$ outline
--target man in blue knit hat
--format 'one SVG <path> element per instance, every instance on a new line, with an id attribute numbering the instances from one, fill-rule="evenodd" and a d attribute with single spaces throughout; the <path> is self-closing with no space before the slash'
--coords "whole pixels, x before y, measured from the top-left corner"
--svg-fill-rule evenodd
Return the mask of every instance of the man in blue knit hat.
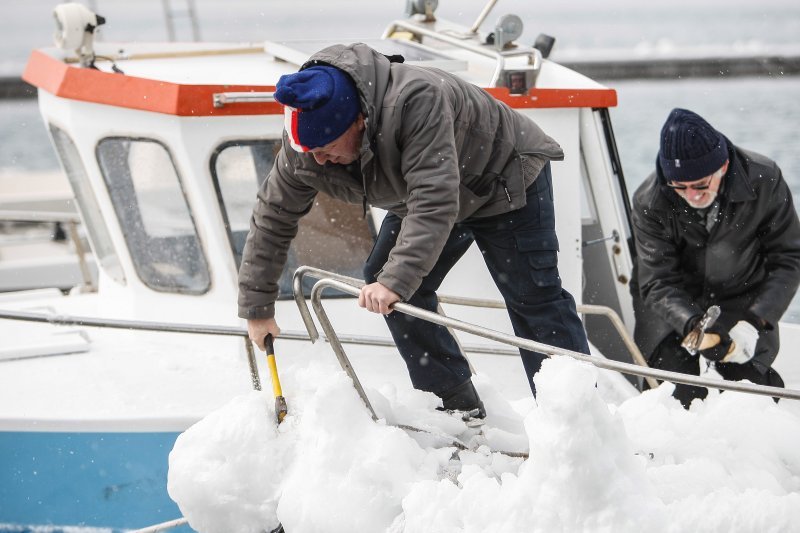
<path id="1" fill-rule="evenodd" d="M 273 312 L 279 280 L 299 219 L 310 210 L 319 191 L 344 201 L 388 210 L 364 270 L 366 285 L 360 292 L 359 305 L 384 316 L 415 387 L 440 396 L 444 409 L 466 411 L 483 418 L 485 409 L 472 383 L 470 369 L 448 329 L 391 311 L 398 300 L 436 312 L 436 292 L 444 277 L 475 241 L 507 305 L 514 330 L 519 336 L 589 354 L 587 339 L 571 295 L 562 288 L 558 270 L 550 161 L 564 159 L 561 147 L 532 121 L 468 82 L 441 70 L 408 65 L 385 56 L 363 44 L 333 46 L 319 52 L 295 74 L 284 76 L 278 81 L 275 99 L 285 106 L 284 145 L 258 196 L 239 274 L 239 316 L 247 318 L 250 337 L 261 346 L 266 334 L 280 334 Z M 534 394 L 533 378 L 546 355 L 522 350 L 522 361 Z"/>
<path id="2" fill-rule="evenodd" d="M 800 226 L 789 189 L 776 162 L 736 146 L 701 117 L 689 110 L 673 109 L 662 128 L 656 169 L 633 195 L 633 220 L 637 259 L 632 287 L 636 314 L 635 338 L 652 367 L 695 375 L 700 374 L 700 358 L 681 346 L 710 306 L 719 305 L 722 314 L 706 335 L 699 352 L 723 378 L 783 387 L 783 380 L 771 366 L 779 350 L 778 323 L 800 285 Z M 673 394 L 687 409 L 693 400 L 708 395 L 705 388 L 677 383 Z"/>

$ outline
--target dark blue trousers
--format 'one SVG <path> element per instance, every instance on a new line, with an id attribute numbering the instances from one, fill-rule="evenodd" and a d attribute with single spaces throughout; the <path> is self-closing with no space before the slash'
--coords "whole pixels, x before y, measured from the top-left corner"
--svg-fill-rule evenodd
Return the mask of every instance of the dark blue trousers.
<path id="1" fill-rule="evenodd" d="M 472 217 L 455 225 L 434 267 L 407 303 L 435 312 L 438 302 L 436 292 L 446 275 L 474 241 L 480 249 L 493 279 L 506 303 L 515 334 L 520 337 L 588 354 L 588 342 L 572 296 L 562 288 L 557 266 L 558 241 L 556 236 L 551 174 L 549 163 L 527 191 L 527 206 L 514 211 L 490 217 Z M 442 396 L 471 377 L 467 361 L 461 354 L 455 341 L 446 328 L 394 311 L 386 317 L 386 322 L 408 369 L 413 386 Z M 390 213 L 384 219 L 372 252 L 365 265 L 365 282 L 372 283 L 387 260 L 399 233 L 402 219 Z M 537 393 L 532 379 L 547 356 L 526 350 L 519 350 L 533 395 Z"/>

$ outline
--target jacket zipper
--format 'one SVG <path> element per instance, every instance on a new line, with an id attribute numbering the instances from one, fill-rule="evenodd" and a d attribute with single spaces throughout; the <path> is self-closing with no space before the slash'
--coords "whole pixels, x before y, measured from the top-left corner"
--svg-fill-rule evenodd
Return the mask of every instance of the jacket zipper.
<path id="1" fill-rule="evenodd" d="M 507 187 L 507 182 L 506 180 L 501 178 L 499 181 L 505 193 L 507 199 L 509 203 L 512 203 L 512 199 L 510 195 L 509 191 Z"/>

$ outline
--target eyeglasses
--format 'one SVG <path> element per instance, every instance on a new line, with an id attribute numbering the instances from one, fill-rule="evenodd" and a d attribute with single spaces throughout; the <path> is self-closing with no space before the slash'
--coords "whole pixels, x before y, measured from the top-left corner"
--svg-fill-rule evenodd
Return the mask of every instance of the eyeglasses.
<path id="1" fill-rule="evenodd" d="M 693 185 L 681 184 L 677 184 L 670 182 L 666 184 L 669 187 L 674 190 L 679 190 L 683 191 L 685 190 L 692 189 L 698 191 L 706 190 L 710 188 L 713 177 L 712 175 L 705 183 L 701 184 Z"/>

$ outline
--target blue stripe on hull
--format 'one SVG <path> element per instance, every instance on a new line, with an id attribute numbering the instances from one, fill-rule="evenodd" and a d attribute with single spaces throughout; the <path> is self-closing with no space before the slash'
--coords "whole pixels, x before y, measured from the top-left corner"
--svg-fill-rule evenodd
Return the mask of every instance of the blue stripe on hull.
<path id="1" fill-rule="evenodd" d="M 166 487 L 169 454 L 179 433 L 77 433 L 55 432 L 0 432 L 0 524 L 76 526 L 108 528 L 113 530 L 140 528 L 178 518 L 182 515 L 177 506 L 168 496 Z M 172 531 L 192 531 L 188 526 Z"/>

